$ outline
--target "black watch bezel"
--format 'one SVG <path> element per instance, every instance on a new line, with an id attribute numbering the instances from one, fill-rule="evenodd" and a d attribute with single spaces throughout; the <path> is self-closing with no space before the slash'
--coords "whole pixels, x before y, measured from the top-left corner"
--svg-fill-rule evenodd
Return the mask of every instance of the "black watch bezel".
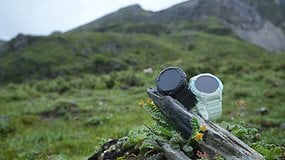
<path id="1" fill-rule="evenodd" d="M 175 98 L 176 97 L 175 95 L 179 93 L 183 88 L 187 87 L 186 73 L 179 67 L 169 67 L 161 71 L 159 75 L 156 79 L 157 86 L 157 90 L 163 95 L 167 95 Z M 177 71 L 179 73 L 181 80 L 180 80 L 178 85 L 174 88 L 170 90 L 164 90 L 161 88 L 160 87 L 158 81 L 159 83 L 160 77 L 164 72 L 165 72 L 169 70 L 173 70 L 173 69 Z"/>

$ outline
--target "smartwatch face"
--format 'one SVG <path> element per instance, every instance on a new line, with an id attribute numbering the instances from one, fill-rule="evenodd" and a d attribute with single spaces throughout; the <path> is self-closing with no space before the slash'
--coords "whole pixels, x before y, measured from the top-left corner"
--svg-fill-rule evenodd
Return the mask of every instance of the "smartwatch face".
<path id="1" fill-rule="evenodd" d="M 195 87 L 201 92 L 208 93 L 212 93 L 216 91 L 218 89 L 219 85 L 218 81 L 213 77 L 211 76 L 206 75 L 198 77 L 195 81 Z"/>
<path id="2" fill-rule="evenodd" d="M 175 69 L 176 68 L 171 68 L 166 70 L 159 75 L 157 83 L 158 87 L 164 91 L 170 91 L 176 89 L 180 84 L 181 86 L 181 80 L 182 82 L 183 78 L 180 72 Z"/>

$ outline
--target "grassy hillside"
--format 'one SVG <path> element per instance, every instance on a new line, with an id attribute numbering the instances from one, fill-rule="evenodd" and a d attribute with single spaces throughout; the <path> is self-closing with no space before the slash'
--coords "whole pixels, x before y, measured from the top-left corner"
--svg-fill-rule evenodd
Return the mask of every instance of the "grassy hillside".
<path id="1" fill-rule="evenodd" d="M 154 80 L 162 68 L 170 66 L 180 66 L 185 70 L 189 78 L 203 72 L 210 72 L 221 78 L 224 84 L 223 118 L 218 121 L 225 121 L 232 122 L 245 121 L 249 127 L 257 127 L 261 133 L 261 139 L 269 143 L 284 144 L 284 130 L 279 126 L 285 122 L 285 111 L 284 64 L 285 54 L 272 55 L 262 49 L 228 36 L 198 32 L 180 31 L 182 32 L 173 32 L 156 36 L 142 33 L 99 33 L 93 32 L 71 33 L 46 37 L 19 51 L 10 52 L 0 58 L 1 73 L 6 78 L 1 77 L 1 81 L 7 84 L 0 86 L 0 148 L 0 159 L 84 159 L 93 153 L 96 145 L 100 142 L 100 138 L 114 138 L 126 135 L 129 129 L 142 126 L 141 121 L 151 125 L 152 121 L 147 113 L 139 107 L 138 102 L 147 98 L 146 88 L 155 86 Z M 239 108 L 236 102 L 241 99 L 247 103 L 246 108 L 238 116 Z M 152 67 L 154 73 L 144 73 L 143 68 Z M 263 107 L 267 109 L 266 113 L 258 111 Z M 22 81 L 22 83 L 11 83 L 11 81 L 18 82 Z"/>
<path id="2" fill-rule="evenodd" d="M 70 32 L 63 34 L 58 34 L 45 37 L 36 37 L 21 35 L 13 39 L 5 45 L 5 49 L 0 56 L 0 83 L 32 81 L 34 79 L 50 79 L 62 76 L 71 75 L 79 75 L 85 73 L 93 73 L 97 74 L 108 73 L 132 68 L 135 69 L 141 69 L 175 59 L 186 51 L 192 50 L 191 46 L 194 46 L 194 41 L 199 37 L 196 31 L 219 35 L 225 35 L 232 36 L 232 30 L 221 25 L 218 18 L 214 17 L 209 17 L 208 21 L 193 20 L 189 22 L 183 22 L 179 23 L 175 26 L 169 25 L 164 26 L 157 24 L 150 25 L 148 24 L 139 24 L 129 23 L 121 24 L 111 28 L 106 27 L 106 31 L 98 32 L 87 31 L 75 32 Z M 183 42 L 183 37 L 189 37 L 185 42 L 177 43 L 176 39 Z"/>
<path id="3" fill-rule="evenodd" d="M 84 32 L 82 33 L 73 33 L 42 38 L 22 49 L 14 51 L 9 51 L 0 57 L 0 82 L 19 82 L 32 79 L 51 78 L 67 75 L 77 75 L 83 73 L 107 73 L 111 71 L 122 70 L 131 67 L 146 67 L 155 62 L 160 63 L 165 60 L 172 60 L 175 56 L 171 53 L 176 53 L 175 49 L 170 48 L 166 42 L 166 44 L 160 41 L 159 37 L 155 37 L 147 35 L 134 34 L 125 36 L 121 34 L 113 33 L 104 33 Z M 157 58 L 162 55 L 161 59 Z"/>

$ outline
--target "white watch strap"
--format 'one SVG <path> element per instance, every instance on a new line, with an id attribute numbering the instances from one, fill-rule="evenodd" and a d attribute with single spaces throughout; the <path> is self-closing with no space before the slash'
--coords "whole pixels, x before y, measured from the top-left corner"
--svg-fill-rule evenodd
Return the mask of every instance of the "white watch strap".
<path id="1" fill-rule="evenodd" d="M 206 120 L 209 120 L 209 114 L 206 108 L 206 105 L 202 104 L 204 103 L 198 102 L 196 105 L 198 113 Z"/>
<path id="2" fill-rule="evenodd" d="M 206 104 L 200 101 L 196 104 L 197 109 L 201 116 L 206 120 L 214 120 L 220 118 L 222 114 L 222 101 L 221 99 L 218 99 L 214 100 L 206 102 Z"/>
<path id="3" fill-rule="evenodd" d="M 217 100 L 209 101 L 208 100 L 208 105 L 206 105 L 206 108 L 208 112 L 209 116 L 209 120 L 214 120 L 220 118 L 222 114 L 222 100 L 220 99 L 215 99 Z"/>
<path id="4" fill-rule="evenodd" d="M 198 112 L 205 120 L 214 120 L 220 118 L 222 114 L 222 91 L 223 87 L 222 84 L 218 78 L 216 78 L 218 81 L 220 86 L 220 90 L 217 92 L 212 94 L 202 93 L 201 92 L 197 90 L 194 83 L 197 78 L 202 75 L 209 75 L 214 77 L 216 77 L 208 73 L 204 73 L 206 74 L 202 74 L 192 77 L 190 80 L 190 87 L 191 91 L 195 94 L 197 99 L 198 99 L 198 103 L 196 105 Z"/>

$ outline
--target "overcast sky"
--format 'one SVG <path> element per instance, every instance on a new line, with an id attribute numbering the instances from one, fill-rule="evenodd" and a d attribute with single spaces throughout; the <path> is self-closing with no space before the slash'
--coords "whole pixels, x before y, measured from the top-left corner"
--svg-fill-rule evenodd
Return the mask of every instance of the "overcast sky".
<path id="1" fill-rule="evenodd" d="M 156 11 L 164 9 L 176 4 L 186 0 L 0 0 L 0 39 L 8 40 L 14 37 L 20 33 L 36 35 L 47 35 L 54 31 L 66 31 L 99 18 L 107 14 L 115 11 L 123 7 L 134 4 L 139 4 L 146 10 Z"/>

